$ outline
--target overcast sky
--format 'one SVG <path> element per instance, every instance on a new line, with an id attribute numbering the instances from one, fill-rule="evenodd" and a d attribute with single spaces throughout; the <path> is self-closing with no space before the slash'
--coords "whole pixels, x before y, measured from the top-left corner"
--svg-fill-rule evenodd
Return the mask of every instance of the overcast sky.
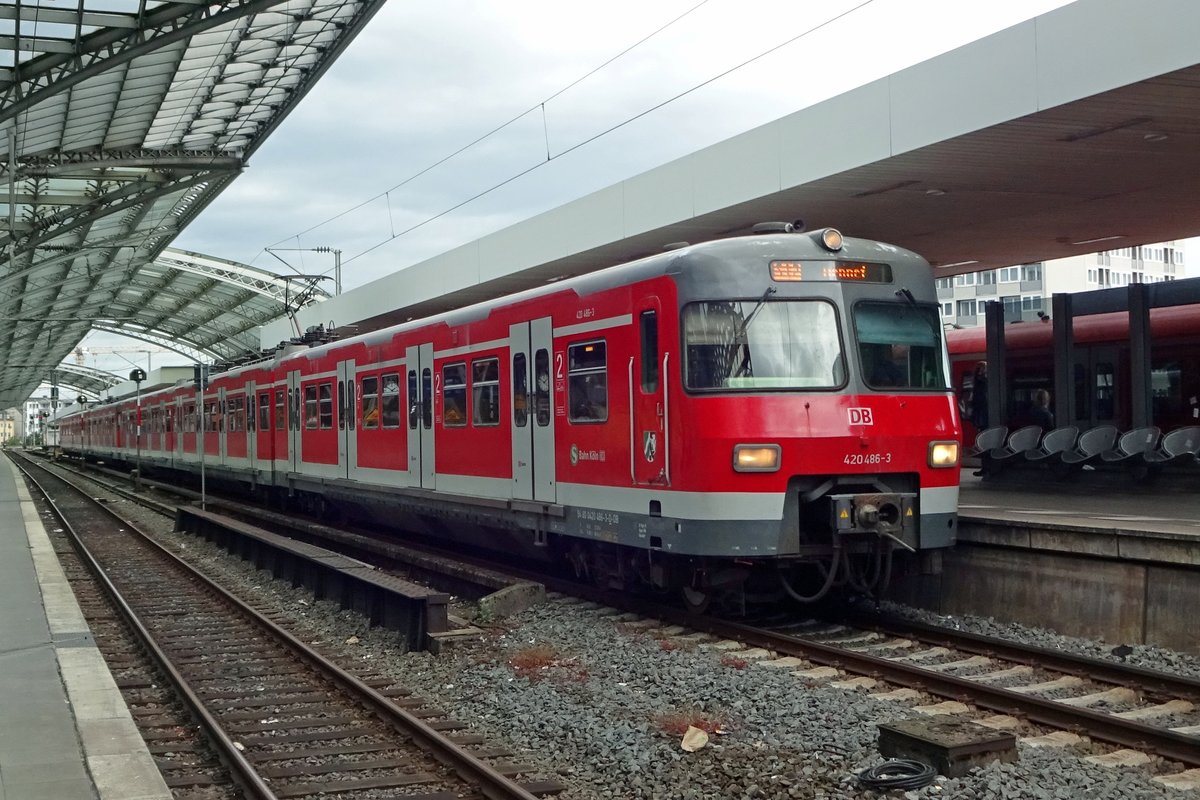
<path id="1" fill-rule="evenodd" d="M 324 77 L 251 159 L 247 170 L 177 238 L 173 245 L 277 271 L 287 270 L 265 247 L 304 273 L 332 268 L 331 255 L 287 250 L 327 246 L 343 250 L 343 284 L 350 289 L 571 200 L 1062 5 L 1068 0 L 965 2 L 961 0 L 835 0 L 776 2 L 769 0 L 615 0 L 587 4 L 548 0 L 393 2 L 386 4 Z M 127 373 L 129 362 L 113 356 L 87 358 L 90 365 Z M 437 167 L 429 167 L 516 117 L 515 122 Z M 84 343 L 94 346 L 133 345 L 132 341 L 93 335 Z M 158 366 L 176 357 L 159 356 Z"/>

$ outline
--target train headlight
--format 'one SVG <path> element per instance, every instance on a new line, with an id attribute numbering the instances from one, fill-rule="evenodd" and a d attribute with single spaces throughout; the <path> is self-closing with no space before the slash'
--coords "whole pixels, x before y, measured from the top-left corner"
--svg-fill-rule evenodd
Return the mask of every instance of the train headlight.
<path id="1" fill-rule="evenodd" d="M 958 464 L 959 452 L 959 444 L 955 441 L 938 441 L 929 443 L 928 461 L 929 467 L 938 468 L 954 467 Z"/>
<path id="2" fill-rule="evenodd" d="M 836 252 L 841 250 L 843 245 L 843 238 L 841 232 L 833 228 L 826 228 L 821 233 L 821 245 L 831 252 Z"/>
<path id="3" fill-rule="evenodd" d="M 774 472 L 780 468 L 781 450 L 780 445 L 770 444 L 740 444 L 735 446 L 733 453 L 733 467 L 736 472 Z"/>

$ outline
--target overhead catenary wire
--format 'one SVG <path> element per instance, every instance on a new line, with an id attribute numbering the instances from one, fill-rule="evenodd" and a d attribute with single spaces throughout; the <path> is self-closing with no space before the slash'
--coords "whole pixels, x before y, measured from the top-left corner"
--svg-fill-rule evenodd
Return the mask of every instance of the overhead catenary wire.
<path id="1" fill-rule="evenodd" d="M 585 139 L 482 190 L 455 204 L 387 237 L 373 245 L 343 261 L 344 266 L 396 239 L 421 228 L 519 179 L 642 118 L 774 53 L 871 4 L 875 0 L 865 0 L 854 6 L 805 30 L 800 33 L 708 78 Z M 285 241 L 299 237 L 378 199 L 380 194 L 326 221 L 280 241 Z M 412 180 L 475 144 L 471 144 L 408 179 Z"/>

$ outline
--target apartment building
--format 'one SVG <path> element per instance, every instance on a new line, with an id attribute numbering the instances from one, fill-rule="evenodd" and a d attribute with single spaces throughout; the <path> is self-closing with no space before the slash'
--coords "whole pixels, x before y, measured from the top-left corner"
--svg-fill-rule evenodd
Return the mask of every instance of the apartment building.
<path id="1" fill-rule="evenodd" d="M 937 280 L 937 291 L 943 322 L 964 327 L 984 324 L 984 306 L 989 300 L 1003 303 L 1006 321 L 1035 320 L 1050 312 L 1051 298 L 1054 293 L 1073 293 L 1138 283 L 1154 283 L 1187 277 L 1183 243 L 1169 242 L 1116 249 L 1051 261 L 1013 266 L 944 278 Z"/>

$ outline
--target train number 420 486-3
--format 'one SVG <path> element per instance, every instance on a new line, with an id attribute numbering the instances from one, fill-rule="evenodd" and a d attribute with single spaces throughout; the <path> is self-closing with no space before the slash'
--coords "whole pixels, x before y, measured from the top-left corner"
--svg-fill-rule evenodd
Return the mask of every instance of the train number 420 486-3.
<path id="1" fill-rule="evenodd" d="M 849 453 L 844 456 L 843 463 L 847 465 L 865 465 L 888 464 L 892 463 L 892 453 Z"/>

